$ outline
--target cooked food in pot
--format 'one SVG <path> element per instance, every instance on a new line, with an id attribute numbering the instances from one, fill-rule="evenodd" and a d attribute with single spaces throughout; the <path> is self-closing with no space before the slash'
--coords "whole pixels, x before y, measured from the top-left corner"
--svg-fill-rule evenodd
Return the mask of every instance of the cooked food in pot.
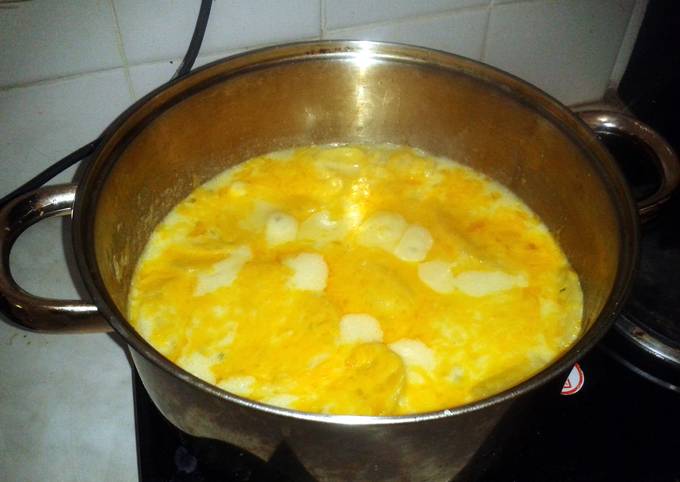
<path id="1" fill-rule="evenodd" d="M 195 190 L 169 213 L 154 231 L 136 269 L 129 300 L 129 318 L 139 333 L 167 358 L 198 377 L 236 395 L 277 406 L 317 413 L 365 415 L 397 415 L 446 409 L 487 397 L 521 382 L 549 364 L 575 341 L 581 329 L 582 297 L 579 281 L 555 239 L 537 216 L 506 188 L 465 166 L 411 148 L 388 145 L 357 145 L 349 146 L 309 146 L 253 158 L 230 169 Z"/>

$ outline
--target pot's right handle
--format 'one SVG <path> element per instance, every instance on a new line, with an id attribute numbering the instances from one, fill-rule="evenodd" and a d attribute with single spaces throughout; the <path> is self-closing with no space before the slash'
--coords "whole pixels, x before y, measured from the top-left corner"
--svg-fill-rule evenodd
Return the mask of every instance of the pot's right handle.
<path id="1" fill-rule="evenodd" d="M 20 234 L 33 224 L 45 218 L 71 214 L 76 192 L 76 186 L 71 184 L 44 187 L 12 199 L 0 208 L 0 312 L 4 313 L 9 319 L 24 327 L 34 331 L 58 333 L 77 332 L 96 332 L 111 331 L 111 328 L 98 311 L 95 305 L 78 300 L 55 300 L 34 296 L 21 289 L 12 277 L 9 265 L 11 248 Z"/>
<path id="2" fill-rule="evenodd" d="M 591 129 L 597 133 L 614 134 L 631 137 L 643 143 L 652 151 L 655 156 L 661 171 L 661 184 L 655 193 L 637 202 L 640 215 L 642 221 L 646 221 L 655 215 L 658 211 L 670 198 L 672 193 L 680 182 L 680 163 L 676 153 L 666 140 L 646 124 L 630 116 L 618 112 L 602 111 L 579 111 L 578 114 L 582 120 L 586 122 Z"/>

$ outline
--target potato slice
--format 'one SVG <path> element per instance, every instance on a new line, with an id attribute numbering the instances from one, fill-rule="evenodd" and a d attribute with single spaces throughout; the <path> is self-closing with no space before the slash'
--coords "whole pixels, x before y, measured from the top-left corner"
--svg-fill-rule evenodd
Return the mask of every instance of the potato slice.
<path id="1" fill-rule="evenodd" d="M 302 253 L 296 256 L 286 258 L 283 262 L 284 265 L 293 270 L 293 275 L 288 282 L 288 286 L 294 289 L 309 291 L 322 291 L 326 288 L 328 273 L 328 267 L 322 255 L 315 253 Z"/>
<path id="2" fill-rule="evenodd" d="M 411 262 L 418 262 L 423 261 L 426 257 L 433 244 L 433 240 L 429 231 L 424 227 L 417 225 L 411 225 L 406 230 L 399 241 L 394 251 L 395 256 L 404 261 Z"/>
<path id="3" fill-rule="evenodd" d="M 301 223 L 298 235 L 300 239 L 309 240 L 322 245 L 337 240 L 341 239 L 345 236 L 347 229 L 343 223 L 332 219 L 327 211 L 323 210 L 313 214 Z"/>
<path id="4" fill-rule="evenodd" d="M 343 316 L 340 321 L 340 344 L 346 344 L 357 343 L 382 342 L 383 338 L 383 333 L 379 322 L 373 316 L 363 313 L 357 314 L 348 314 Z"/>
<path id="5" fill-rule="evenodd" d="M 515 288 L 519 288 L 528 286 L 528 281 L 525 275 L 511 275 L 501 271 L 467 271 L 456 276 L 454 282 L 456 288 L 468 296 L 481 297 Z"/>
<path id="6" fill-rule="evenodd" d="M 399 355 L 407 367 L 420 367 L 430 372 L 435 369 L 437 362 L 433 350 L 429 348 L 426 344 L 419 340 L 404 338 L 388 345 L 390 349 Z"/>
<path id="7" fill-rule="evenodd" d="M 283 212 L 278 211 L 269 215 L 265 229 L 265 235 L 268 246 L 274 246 L 287 243 L 293 241 L 297 238 L 298 228 L 298 221 L 292 216 Z"/>
<path id="8" fill-rule="evenodd" d="M 374 214 L 367 219 L 360 225 L 357 240 L 359 244 L 369 247 L 377 247 L 391 252 L 395 247 L 408 227 L 407 221 L 399 214 L 387 212 L 379 212 Z"/>
<path id="9" fill-rule="evenodd" d="M 241 245 L 234 249 L 230 255 L 225 259 L 214 264 L 209 273 L 198 275 L 197 284 L 194 291 L 194 296 L 201 296 L 215 291 L 221 288 L 231 286 L 236 279 L 241 269 L 248 261 L 252 259 L 252 252 L 249 246 L 245 245 Z"/>
<path id="10" fill-rule="evenodd" d="M 495 294 L 515 288 L 528 287 L 528 278 L 523 274 L 512 275 L 501 271 L 467 271 L 454 276 L 451 271 L 451 264 L 443 261 L 431 261 L 419 264 L 418 269 L 418 275 L 421 281 L 437 293 L 444 294 L 449 294 L 457 290 L 468 296 L 481 297 Z"/>
<path id="11" fill-rule="evenodd" d="M 434 291 L 441 294 L 448 294 L 453 292 L 456 287 L 454 276 L 451 272 L 451 263 L 439 260 L 432 261 L 418 264 L 418 275 L 421 281 Z"/>

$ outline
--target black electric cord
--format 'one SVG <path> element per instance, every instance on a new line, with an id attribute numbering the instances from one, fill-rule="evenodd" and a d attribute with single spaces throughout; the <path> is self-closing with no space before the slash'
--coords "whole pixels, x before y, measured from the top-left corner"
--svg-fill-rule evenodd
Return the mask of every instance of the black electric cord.
<path id="1" fill-rule="evenodd" d="M 99 138 L 85 145 L 53 164 L 43 171 L 5 196 L 0 201 L 0 207 L 4 205 L 11 200 L 19 196 L 39 188 L 57 175 L 78 162 L 92 154 L 102 139 Z"/>
<path id="2" fill-rule="evenodd" d="M 12 199 L 37 189 L 68 168 L 91 155 L 96 149 L 103 139 L 99 137 L 66 156 L 11 192 L 0 199 L 0 206 L 4 205 Z M 177 71 L 173 76 L 171 80 L 177 79 L 189 73 L 197 57 L 203 40 L 207 25 L 213 0 L 202 0 L 194 30 L 188 49 Z"/>
<path id="3" fill-rule="evenodd" d="M 181 77 L 189 73 L 197 57 L 204 38 L 205 32 L 211 9 L 212 4 L 212 0 L 202 0 L 196 22 L 194 30 L 189 46 L 179 67 L 175 74 L 171 80 Z"/>

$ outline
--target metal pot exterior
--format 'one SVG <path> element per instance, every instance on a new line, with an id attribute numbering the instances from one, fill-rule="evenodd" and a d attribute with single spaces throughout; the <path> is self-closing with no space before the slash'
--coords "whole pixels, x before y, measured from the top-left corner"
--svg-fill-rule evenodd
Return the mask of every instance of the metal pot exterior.
<path id="1" fill-rule="evenodd" d="M 152 399 L 169 421 L 190 434 L 227 441 L 266 459 L 282 444 L 287 445 L 310 473 L 321 480 L 447 480 L 460 471 L 495 432 L 499 420 L 511 418 L 530 393 L 569 369 L 607 330 L 627 292 L 635 262 L 637 231 L 636 214 L 626 187 L 612 160 L 587 127 L 561 105 L 522 81 L 482 64 L 441 52 L 401 45 L 366 42 L 333 41 L 292 44 L 248 53 L 208 65 L 182 81 L 171 83 L 146 97 L 121 116 L 105 133 L 105 139 L 78 187 L 74 210 L 73 239 L 81 273 L 99 312 L 131 347 L 133 360 Z M 584 292 L 584 326 L 581 338 L 567 354 L 542 372 L 514 388 L 480 402 L 440 412 L 398 417 L 347 417 L 304 414 L 244 400 L 209 385 L 172 364 L 143 340 L 126 321 L 127 295 L 135 264 L 153 228 L 177 202 L 206 180 L 234 164 L 259 154 L 300 145 L 362 142 L 406 144 L 465 163 L 506 185 L 538 213 L 555 234 L 580 277 Z"/>
<path id="2" fill-rule="evenodd" d="M 318 420 L 294 418 L 230 403 L 201 391 L 160 368 L 138 353 L 132 351 L 133 360 L 146 389 L 163 415 L 175 425 L 189 434 L 228 442 L 250 452 L 266 461 L 285 446 L 315 479 L 324 481 L 371 480 L 447 481 L 464 469 L 483 445 L 489 443 L 499 422 L 518 401 L 511 400 L 463 415 L 419 422 L 394 423 L 389 425 L 357 424 L 350 419 L 345 423 L 325 423 Z"/>

